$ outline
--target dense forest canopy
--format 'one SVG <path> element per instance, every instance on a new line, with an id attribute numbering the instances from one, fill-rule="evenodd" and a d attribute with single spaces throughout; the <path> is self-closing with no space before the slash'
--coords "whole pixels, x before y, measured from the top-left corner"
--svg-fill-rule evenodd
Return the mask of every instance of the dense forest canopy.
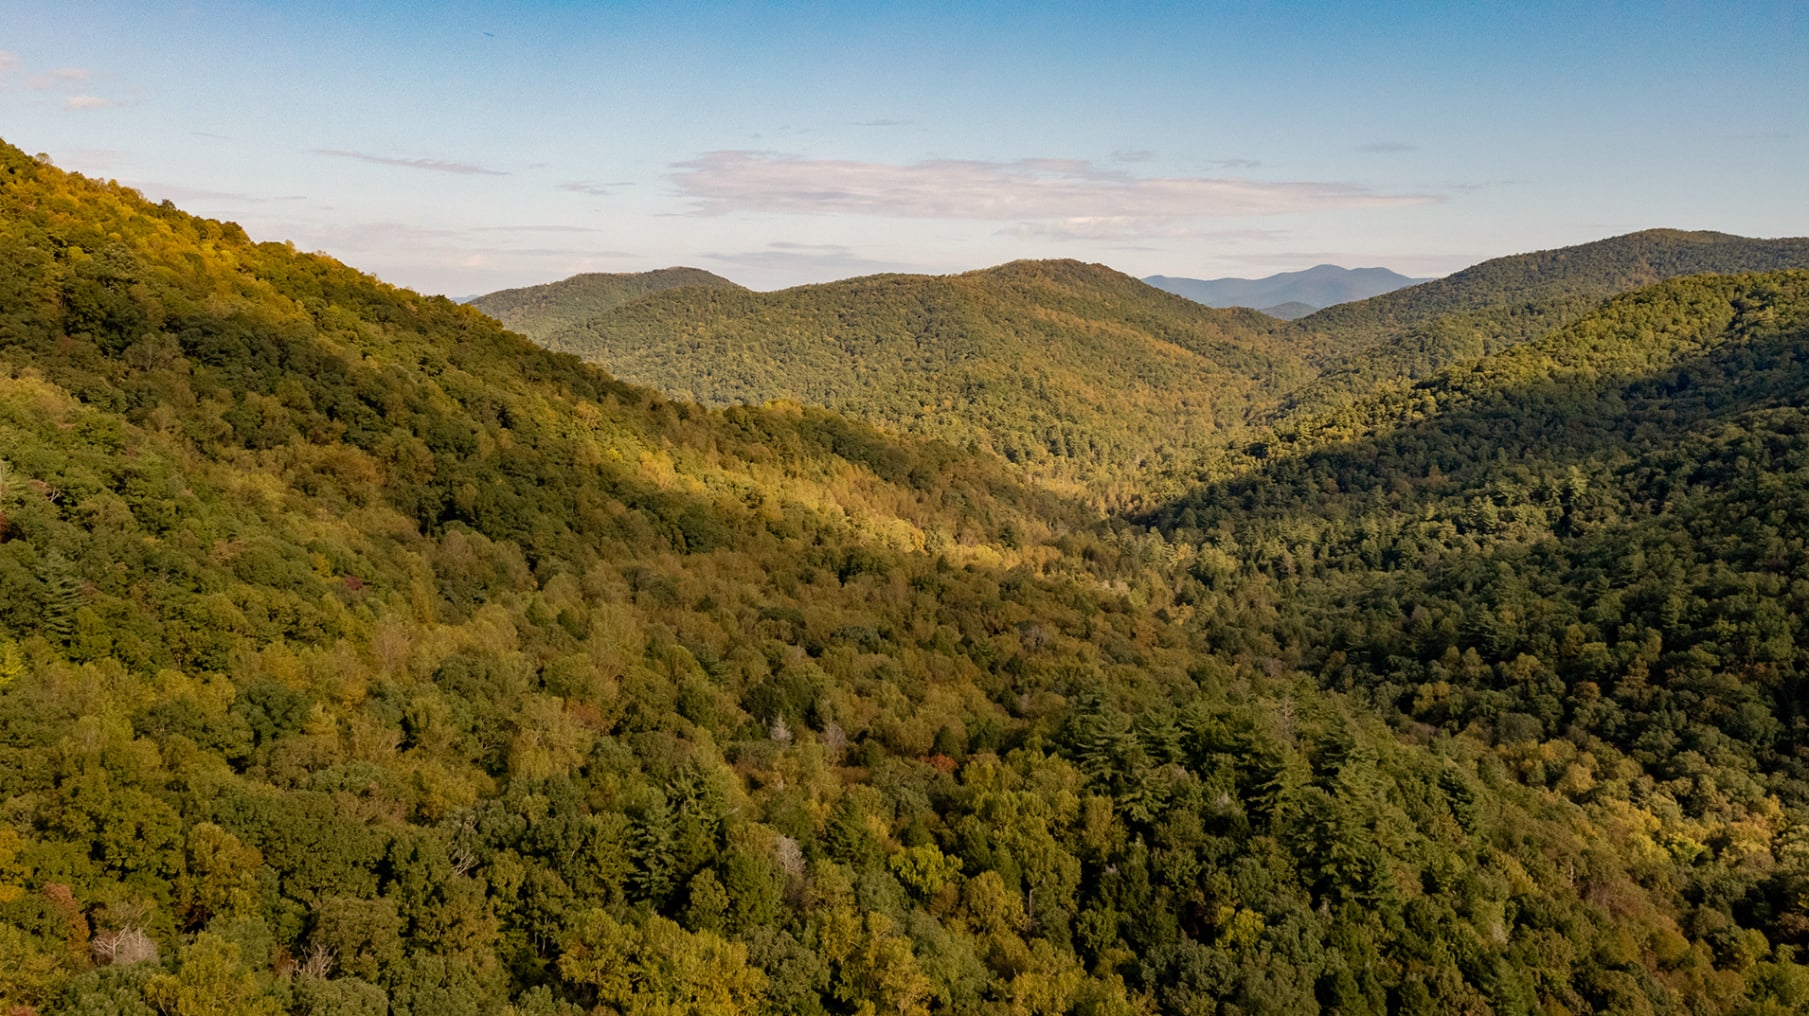
<path id="1" fill-rule="evenodd" d="M 1158 290 L 1099 265 L 1068 261 L 1019 262 L 959 276 L 882 275 L 768 293 L 698 288 L 671 289 L 628 302 L 577 325 L 526 332 L 542 344 L 596 361 L 622 378 L 711 406 L 787 401 L 824 407 L 899 432 L 935 437 L 1004 457 L 1028 479 L 1059 491 L 1120 503 L 1145 500 L 1149 475 L 1185 471 L 1205 445 L 1218 445 L 1253 412 L 1308 376 L 1297 354 L 1271 334 L 1281 323 L 1250 310 L 1214 310 Z"/>
<path id="2" fill-rule="evenodd" d="M 14 1013 L 149 1014 L 1005 1013 L 1789 1013 L 1809 1008 L 1809 788 L 1802 759 L 1809 506 L 1809 275 L 1796 272 L 1681 278 L 1604 302 L 1504 352 L 1300 407 L 1223 447 L 1216 474 L 1131 519 L 1106 515 L 973 442 L 897 434 L 816 407 L 706 408 L 621 382 L 569 355 L 537 348 L 473 309 L 384 285 L 341 265 L 0 149 L 0 562 L 0 1002 Z M 1212 383 L 1242 400 L 1311 380 L 1268 322 L 1120 294 L 1144 324 L 1112 325 L 1103 270 L 1058 262 L 924 283 L 885 277 L 830 288 L 879 340 L 938 334 L 931 320 L 1016 322 L 1026 338 L 1072 329 L 1155 370 L 1210 360 Z M 781 349 L 842 301 L 678 288 L 618 307 L 656 333 L 655 300 L 705 301 L 776 329 L 720 332 Z M 1118 401 L 1154 409 L 1159 373 Z"/>
<path id="3" fill-rule="evenodd" d="M 509 329 L 529 335 L 546 334 L 581 323 L 647 294 L 683 287 L 699 287 L 741 290 L 738 285 L 713 273 L 693 268 L 676 267 L 640 273 L 583 273 L 555 283 L 499 291 L 469 300 L 468 304 L 497 319 Z"/>

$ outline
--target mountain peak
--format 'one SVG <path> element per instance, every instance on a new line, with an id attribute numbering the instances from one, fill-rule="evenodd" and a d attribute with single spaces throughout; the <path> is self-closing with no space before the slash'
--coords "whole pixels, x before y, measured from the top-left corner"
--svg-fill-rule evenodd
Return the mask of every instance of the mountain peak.
<path id="1" fill-rule="evenodd" d="M 492 316 L 514 331 L 529 333 L 575 324 L 652 293 L 678 288 L 697 287 L 743 291 L 741 286 L 721 276 L 699 268 L 678 266 L 638 273 L 582 273 L 554 283 L 497 291 L 468 301 L 469 305 Z"/>
<path id="2" fill-rule="evenodd" d="M 1151 276 L 1142 280 L 1153 286 L 1213 307 L 1234 307 L 1277 308 L 1289 304 L 1294 311 L 1302 304 L 1310 310 L 1378 295 L 1426 281 L 1405 276 L 1388 269 L 1375 267 L 1351 269 L 1327 263 L 1299 271 L 1280 273 L 1259 279 L 1223 278 L 1206 280 L 1181 277 Z"/>

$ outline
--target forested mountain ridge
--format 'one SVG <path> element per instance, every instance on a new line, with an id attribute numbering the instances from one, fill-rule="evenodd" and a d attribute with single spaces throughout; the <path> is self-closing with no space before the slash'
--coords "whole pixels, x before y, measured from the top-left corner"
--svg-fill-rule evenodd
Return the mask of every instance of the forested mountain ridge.
<path id="1" fill-rule="evenodd" d="M 1188 477 L 1217 470 L 1223 452 L 1295 417 L 1333 412 L 1353 399 L 1549 333 L 1622 292 L 1677 275 L 1809 267 L 1809 239 L 1757 240 L 1718 233 L 1650 230 L 1590 244 L 1487 261 L 1454 275 L 1282 323 L 1245 309 L 1199 313 L 1109 269 L 1072 262 L 1023 262 L 951 277 L 881 276 L 764 294 L 722 289 L 656 293 L 569 326 L 529 329 L 530 338 L 600 363 L 628 379 L 713 405 L 786 400 L 827 407 L 895 431 L 932 435 L 1001 454 L 1030 480 L 1119 511 L 1142 512 L 1185 489 Z"/>
<path id="2" fill-rule="evenodd" d="M 1156 464 L 1186 460 L 1194 446 L 1211 442 L 1304 377 L 1296 356 L 1269 337 L 1279 323 L 1251 311 L 1216 310 L 1167 294 L 1099 265 L 1055 261 L 1021 262 L 956 276 L 881 275 L 767 293 L 691 288 L 649 295 L 575 327 L 530 335 L 542 344 L 589 358 L 626 379 L 711 406 L 784 400 L 823 406 L 897 431 L 935 436 L 999 453 L 1030 476 L 1062 489 L 1119 490 Z"/>
<path id="3" fill-rule="evenodd" d="M 1790 651 L 1765 608 L 1746 634 L 1737 595 L 1715 610 L 1628 597 L 1659 624 L 1660 648 L 1614 632 L 1598 699 L 1500 653 L 1541 657 L 1545 615 L 1518 610 L 1512 574 L 1447 572 L 1450 599 L 1405 612 L 1352 593 L 1401 571 L 1398 540 L 1318 598 L 1279 599 L 1313 560 L 1315 502 L 1292 514 L 1264 503 L 1260 478 L 1205 506 L 1237 515 L 1165 519 L 1172 536 L 1089 516 L 986 455 L 894 437 L 816 409 L 705 410 L 618 382 L 570 357 L 533 348 L 474 311 L 412 292 L 0 150 L 0 633 L 0 1002 L 20 1013 L 190 1014 L 967 1013 L 1794 1012 L 1807 1004 L 1801 798 L 1782 766 L 1705 738 L 1728 722 L 1778 737 L 1772 685 L 1745 699 L 1696 654 L 1721 638 L 1788 690 Z M 1775 412 L 1794 399 L 1799 282 L 1787 277 L 1663 301 L 1681 334 L 1746 336 L 1705 349 L 1752 350 Z M 1788 430 L 1690 475 L 1695 486 L 1785 510 L 1803 483 Z M 1634 701 L 1638 671 L 1695 699 L 1660 706 L 1709 723 L 1628 751 L 1591 703 Z M 1438 639 L 1457 652 L 1402 709 L 1395 665 Z M 1577 708 L 1579 734 L 1532 711 L 1484 709 L 1546 695 Z M 1792 545 L 1732 535 L 1759 570 L 1789 567 Z M 1353 496 L 1414 484 L 1351 464 Z M 1044 293 L 1051 268 L 1029 264 L 1006 281 Z M 1317 468 L 1275 480 L 1329 496 Z M 1704 412 L 1725 409 L 1724 385 L 1701 384 Z M 1515 535 L 1477 504 L 1475 526 Z M 1685 589 L 1721 595 L 1716 573 Z"/>
<path id="4" fill-rule="evenodd" d="M 1472 359 L 1547 334 L 1588 313 L 1607 298 L 1663 280 L 1687 275 L 1809 268 L 1809 238 L 1754 239 L 1713 232 L 1654 229 L 1576 246 L 1488 260 L 1447 277 L 1365 300 L 1326 309 L 1293 322 L 1290 338 L 1322 373 L 1312 383 L 1289 395 L 1292 405 L 1323 406 L 1382 385 L 1424 377 L 1442 367 Z"/>
<path id="5" fill-rule="evenodd" d="M 544 334 L 582 322 L 642 296 L 668 289 L 695 286 L 740 290 L 736 283 L 704 270 L 683 266 L 638 273 L 583 273 L 554 283 L 496 291 L 466 302 L 515 330 L 530 335 Z"/>

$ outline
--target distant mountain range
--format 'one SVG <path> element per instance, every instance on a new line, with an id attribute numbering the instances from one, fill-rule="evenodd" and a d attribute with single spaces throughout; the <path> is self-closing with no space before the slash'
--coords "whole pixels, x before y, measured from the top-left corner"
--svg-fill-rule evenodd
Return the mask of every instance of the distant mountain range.
<path id="1" fill-rule="evenodd" d="M 1379 295 L 1430 280 L 1405 276 L 1385 268 L 1365 268 L 1349 269 L 1329 264 L 1322 264 L 1303 271 L 1281 273 L 1260 279 L 1224 278 L 1207 280 L 1156 275 L 1142 279 L 1147 284 L 1212 307 L 1251 307 L 1277 318 L 1296 319 L 1325 307 Z"/>

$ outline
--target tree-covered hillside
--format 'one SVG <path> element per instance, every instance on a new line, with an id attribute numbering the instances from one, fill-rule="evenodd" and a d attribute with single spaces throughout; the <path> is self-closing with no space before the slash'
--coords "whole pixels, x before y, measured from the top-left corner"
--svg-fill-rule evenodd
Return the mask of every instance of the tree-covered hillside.
<path id="1" fill-rule="evenodd" d="M 677 267 L 638 273 L 585 273 L 554 283 L 498 291 L 467 301 L 470 305 L 501 321 L 507 327 L 531 336 L 542 335 L 580 323 L 647 294 L 683 287 L 699 287 L 740 290 L 739 285 L 712 273 L 696 268 Z"/>
<path id="2" fill-rule="evenodd" d="M 1803 276 L 1695 281 L 1631 298 L 1542 345 L 1445 376 L 1423 401 L 1353 409 L 1352 430 L 1247 447 L 1249 475 L 1164 513 L 1158 530 L 1086 514 L 987 453 L 900 438 L 815 408 L 707 410 L 619 382 L 572 357 L 535 348 L 474 310 L 383 285 L 343 265 L 0 151 L 0 687 L 0 1004 L 13 1014 L 969 1014 L 1616 1012 L 1768 1014 L 1803 1011 L 1809 868 L 1796 750 L 1800 544 Z M 1522 472 L 1499 423 L 1546 420 Z M 1075 318 L 1041 265 L 1021 283 Z M 1546 462 L 1577 466 L 1582 481 L 1545 486 Z"/>
<path id="3" fill-rule="evenodd" d="M 568 329 L 530 333 L 538 342 L 591 359 L 623 378 L 709 405 L 756 404 L 785 400 L 828 408 L 900 432 L 932 436 L 998 453 L 1030 477 L 1063 488 L 1135 498 L 1142 477 L 1191 457 L 1304 376 L 1294 354 L 1269 336 L 1278 323 L 1253 312 L 1213 310 L 1162 292 L 1100 266 L 1069 262 L 1024 262 L 948 277 L 885 275 L 768 293 L 691 288 L 655 294 Z"/>
<path id="4" fill-rule="evenodd" d="M 1470 737 L 1489 741 L 1513 776 L 1624 823 L 1606 849 L 1658 864 L 1637 879 L 1678 906 L 1681 931 L 1738 965 L 1809 948 L 1809 726 L 1803 677 L 1809 672 L 1809 559 L 1802 551 L 1809 510 L 1809 272 L 1683 278 L 1621 297 L 1555 335 L 1278 432 L 1247 471 L 1168 507 L 1158 524 L 1200 553 L 1193 567 L 1195 620 L 1223 651 L 1270 655 L 1316 674 L 1323 687 L 1349 690 L 1418 738 Z M 1607 891 L 1584 872 L 1565 873 L 1587 895 Z"/>
<path id="5" fill-rule="evenodd" d="M 598 313 L 566 283 L 530 290 L 567 324 L 504 321 L 541 343 L 591 359 L 626 379 L 709 405 L 756 404 L 780 400 L 823 406 L 896 432 L 930 435 L 1000 453 L 1027 479 L 1120 511 L 1138 512 L 1184 489 L 1188 477 L 1216 470 L 1223 450 L 1263 438 L 1262 429 L 1335 409 L 1375 391 L 1545 335 L 1588 313 L 1607 297 L 1680 275 L 1809 267 L 1809 239 L 1756 240 L 1716 233 L 1652 230 L 1576 247 L 1496 259 L 1451 276 L 1283 323 L 1249 311 L 1208 311 L 1170 298 L 1108 269 L 1071 262 L 1025 262 L 954 277 L 882 276 L 764 294 L 724 288 L 656 293 Z"/>
<path id="6" fill-rule="evenodd" d="M 1387 384 L 1424 377 L 1448 365 L 1470 360 L 1545 335 L 1585 315 L 1609 297 L 1667 279 L 1701 273 L 1733 273 L 1809 267 L 1809 238 L 1754 239 L 1713 232 L 1655 229 L 1582 245 L 1489 260 L 1451 276 L 1365 300 L 1330 308 L 1294 322 L 1290 338 L 1322 373 L 1288 399 L 1291 406 L 1321 407 Z"/>

